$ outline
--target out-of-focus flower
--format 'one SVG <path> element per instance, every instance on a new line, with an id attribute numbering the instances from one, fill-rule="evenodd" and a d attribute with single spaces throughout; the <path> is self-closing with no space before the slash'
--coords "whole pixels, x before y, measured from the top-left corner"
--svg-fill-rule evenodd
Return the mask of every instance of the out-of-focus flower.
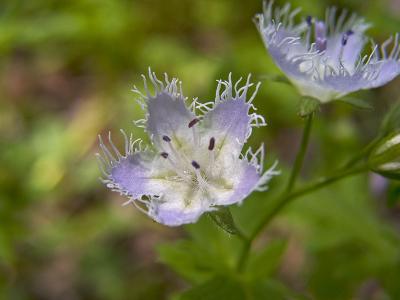
<path id="1" fill-rule="evenodd" d="M 381 142 L 377 144 L 371 152 L 368 162 L 371 169 L 375 172 L 387 177 L 395 179 L 400 179 L 400 131 L 383 138 Z"/>
<path id="2" fill-rule="evenodd" d="M 129 197 L 127 203 L 131 203 L 154 220 L 165 225 L 174 226 L 195 222 L 204 212 L 213 211 L 216 207 L 240 203 L 254 190 L 262 191 L 267 188 L 266 183 L 279 172 L 274 170 L 275 165 L 267 171 L 263 172 L 264 145 L 254 152 L 250 147 L 243 155 L 241 150 L 252 132 L 252 128 L 266 125 L 263 117 L 255 113 L 252 102 L 256 94 L 259 84 L 252 95 L 248 98 L 248 89 L 253 85 L 248 77 L 245 85 L 239 88 L 240 80 L 233 85 L 231 78 L 227 81 L 218 81 L 215 102 L 201 103 L 194 99 L 188 106 L 182 92 L 181 84 L 175 77 L 170 81 L 165 74 L 165 82 L 160 81 L 149 69 L 149 78 L 156 93 L 152 95 L 147 85 L 147 78 L 143 76 L 146 93 L 142 94 L 135 86 L 134 91 L 140 95 L 139 103 L 146 112 L 146 119 L 135 122 L 139 127 L 144 128 L 149 135 L 152 142 L 151 148 L 143 148 L 141 141 L 130 138 L 122 131 L 125 138 L 125 150 L 122 156 L 109 138 L 110 148 L 106 147 L 100 137 L 100 146 L 104 154 L 98 156 L 105 178 L 103 180 L 107 187 Z"/>
<path id="3" fill-rule="evenodd" d="M 399 58 L 400 48 L 397 34 L 386 41 L 380 46 L 372 44 L 372 52 L 368 55 L 362 56 L 362 51 L 368 39 L 364 34 L 369 25 L 354 14 L 348 15 L 345 10 L 338 16 L 336 8 L 327 9 L 325 22 L 309 16 L 303 19 L 300 23 L 296 24 L 294 19 L 301 9 L 291 11 L 289 3 L 282 8 L 273 8 L 273 1 L 265 1 L 263 14 L 256 15 L 255 21 L 266 47 L 276 63 L 303 96 L 313 97 L 324 103 L 358 90 L 379 87 L 394 79 L 400 72 L 400 65 Z"/>

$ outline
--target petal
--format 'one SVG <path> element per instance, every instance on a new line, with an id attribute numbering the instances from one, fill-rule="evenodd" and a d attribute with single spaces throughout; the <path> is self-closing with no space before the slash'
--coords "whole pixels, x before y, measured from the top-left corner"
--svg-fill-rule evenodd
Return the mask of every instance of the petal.
<path id="1" fill-rule="evenodd" d="M 125 139 L 124 153 L 122 155 L 111 139 L 111 133 L 108 138 L 109 147 L 106 147 L 99 135 L 100 145 L 103 155 L 96 154 L 100 164 L 99 165 L 102 172 L 105 177 L 104 182 L 108 187 L 123 194 L 128 196 L 133 200 L 139 199 L 144 195 L 148 196 L 161 194 L 165 186 L 169 186 L 169 177 L 174 175 L 166 161 L 162 156 L 149 151 L 141 149 L 141 139 L 133 140 L 132 135 L 130 139 L 122 129 L 121 131 Z"/>
<path id="2" fill-rule="evenodd" d="M 197 222 L 203 211 L 199 209 L 195 210 L 182 210 L 180 206 L 176 207 L 172 205 L 174 203 L 165 203 L 159 206 L 158 206 L 156 210 L 150 215 L 156 222 L 163 224 L 167 226 L 179 226 L 184 224 L 188 224 Z"/>
<path id="3" fill-rule="evenodd" d="M 149 210 L 149 215 L 157 222 L 169 226 L 179 226 L 184 224 L 195 223 L 199 218 L 205 211 L 201 205 L 193 205 L 186 207 L 182 201 L 167 201 L 157 205 L 153 205 L 153 209 Z M 195 204 L 199 204 L 199 202 L 194 202 Z"/>
<path id="4" fill-rule="evenodd" d="M 327 47 L 324 57 L 327 59 L 326 63 L 336 70 L 339 70 L 342 66 L 346 68 L 348 72 L 352 73 L 354 70 L 367 39 L 364 33 L 370 26 L 370 24 L 366 23 L 364 19 L 353 14 L 348 14 L 346 10 L 343 10 L 341 14 L 337 16 L 335 7 L 328 10 L 328 18 L 327 22 L 330 23 L 330 30 L 331 34 L 328 36 Z"/>
<path id="5" fill-rule="evenodd" d="M 239 145 L 244 143 L 250 127 L 250 118 L 249 113 L 250 105 L 243 99 L 232 100 L 234 99 L 217 104 L 215 108 L 204 116 L 203 127 L 210 131 L 207 133 L 214 136 L 220 148 L 230 145 Z"/>
<path id="6" fill-rule="evenodd" d="M 196 222 L 201 215 L 205 212 L 213 210 L 204 198 L 202 193 L 198 190 L 194 190 L 192 186 L 181 182 L 171 182 L 169 186 L 166 187 L 161 198 L 152 202 L 149 208 L 149 214 L 155 221 L 168 226 L 177 226 Z"/>
<path id="7" fill-rule="evenodd" d="M 165 80 L 161 82 L 149 68 L 148 79 L 142 74 L 146 93 L 144 94 L 134 87 L 133 91 L 140 95 L 139 101 L 143 109 L 147 110 L 146 120 L 140 120 L 135 123 L 145 128 L 153 142 L 159 147 L 162 142 L 163 137 L 166 136 L 171 139 L 175 139 L 178 142 L 183 139 L 193 138 L 188 133 L 188 124 L 195 119 L 195 115 L 188 109 L 185 103 L 185 98 L 182 93 L 182 88 L 180 83 L 177 78 L 173 78 L 170 81 L 165 73 Z M 149 80 L 156 92 L 152 95 L 147 85 Z M 142 125 L 144 121 L 145 126 Z"/>
<path id="8" fill-rule="evenodd" d="M 352 34 L 347 36 L 347 40 L 346 45 L 342 45 L 342 41 L 345 34 L 346 33 L 336 34 L 328 38 L 327 44 L 327 48 L 324 57 L 327 59 L 326 63 L 336 70 L 343 66 L 350 72 L 353 72 L 356 64 L 360 56 L 360 54 L 365 44 L 365 38 L 363 34 L 359 32 L 355 32 Z"/>
<path id="9" fill-rule="evenodd" d="M 363 88 L 363 87 L 366 82 L 363 72 L 359 71 L 353 74 L 345 73 L 329 75 L 325 76 L 321 81 L 321 85 L 328 89 L 335 91 L 334 98 L 340 97 L 351 92 L 356 91 Z"/>
<path id="10" fill-rule="evenodd" d="M 112 187 L 128 195 L 134 199 L 138 199 L 144 195 L 157 195 L 163 188 L 164 183 L 162 179 L 166 177 L 168 173 L 168 170 L 163 168 L 151 154 L 144 152 L 136 152 L 120 159 L 120 160 L 113 165 L 109 172 L 110 173 L 108 178 L 114 186 Z M 156 163 L 158 167 L 153 167 Z M 163 176 L 160 175 L 164 172 Z"/>
<path id="11" fill-rule="evenodd" d="M 256 168 L 245 161 L 240 161 L 240 167 L 236 169 L 236 173 L 231 173 L 231 179 L 234 183 L 232 188 L 232 192 L 221 197 L 214 202 L 218 205 L 230 205 L 236 203 L 241 203 L 257 186 L 260 179 L 260 174 L 258 173 Z"/>
<path id="12" fill-rule="evenodd" d="M 370 82 L 368 82 L 367 86 L 364 88 L 373 88 L 381 86 L 387 83 L 392 80 L 399 75 L 400 71 L 400 63 L 398 60 L 390 59 L 386 59 L 388 60 L 383 60 L 377 63 L 372 64 L 368 65 L 368 69 L 367 67 L 368 72 L 371 72 L 377 74 L 376 78 Z"/>
<path id="13" fill-rule="evenodd" d="M 182 139 L 187 139 L 192 137 L 192 136 L 188 127 L 189 122 L 195 118 L 194 114 L 188 110 L 182 97 L 177 97 L 174 95 L 166 92 L 162 92 L 153 97 L 149 98 L 147 105 L 148 111 L 147 130 L 156 144 L 160 144 L 163 136 L 167 136 L 171 138 Z"/>
<path id="14" fill-rule="evenodd" d="M 201 126 L 203 130 L 202 137 L 207 144 L 211 137 L 215 138 L 215 148 L 218 153 L 227 150 L 236 157 L 240 154 L 243 145 L 251 134 L 252 128 L 252 121 L 259 121 L 258 126 L 264 126 L 265 122 L 262 116 L 249 112 L 253 107 L 251 103 L 257 92 L 259 85 L 258 83 L 254 91 L 249 100 L 246 99 L 248 90 L 253 84 L 250 81 L 250 75 L 244 87 L 238 88 L 239 80 L 233 88 L 231 78 L 225 82 L 219 82 L 217 90 L 217 98 L 216 103 L 213 109 L 205 114 Z M 226 88 L 219 96 L 218 93 L 222 85 Z"/>

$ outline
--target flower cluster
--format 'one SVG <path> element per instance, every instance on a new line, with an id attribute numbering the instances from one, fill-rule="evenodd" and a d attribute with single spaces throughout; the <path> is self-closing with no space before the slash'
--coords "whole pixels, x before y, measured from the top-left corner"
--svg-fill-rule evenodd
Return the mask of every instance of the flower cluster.
<path id="1" fill-rule="evenodd" d="M 196 222 L 203 213 L 215 210 L 219 207 L 240 203 L 253 191 L 265 190 L 270 179 L 278 173 L 273 165 L 268 171 L 263 171 L 264 150 L 263 145 L 255 151 L 250 148 L 242 153 L 244 146 L 252 132 L 252 128 L 266 125 L 264 118 L 256 113 L 256 109 L 252 103 L 259 87 L 257 83 L 252 94 L 248 95 L 249 89 L 254 85 L 248 76 L 246 82 L 241 86 L 241 80 L 233 83 L 231 77 L 226 81 L 218 80 L 215 101 L 203 103 L 195 99 L 189 101 L 183 96 L 181 82 L 175 78 L 170 80 L 166 74 L 163 82 L 149 69 L 148 79 L 143 75 L 145 93 L 140 92 L 135 86 L 134 92 L 141 96 L 138 100 L 147 117 L 134 123 L 147 131 L 151 141 L 151 147 L 143 147 L 140 139 L 135 140 L 122 131 L 125 141 L 125 149 L 122 155 L 108 136 L 109 147 L 105 145 L 100 136 L 100 147 L 103 153 L 97 155 L 104 176 L 103 181 L 109 188 L 129 197 L 128 201 L 157 222 L 171 226 Z M 389 39 L 380 46 L 373 44 L 370 55 L 361 55 L 367 40 L 364 32 L 370 27 L 363 19 L 344 11 L 339 15 L 335 9 L 328 9 L 324 21 L 308 16 L 300 22 L 295 21 L 300 10 L 291 10 L 289 4 L 281 8 L 273 8 L 273 1 L 264 1 L 264 12 L 256 16 L 255 21 L 266 47 L 277 64 L 303 96 L 315 98 L 314 102 L 328 102 L 357 90 L 373 88 L 386 84 L 400 73 L 400 48 L 398 34 Z M 380 172 L 398 171 L 398 136 L 389 142 L 396 145 L 387 149 L 381 147 L 370 160 L 371 168 Z"/>
<path id="2" fill-rule="evenodd" d="M 361 54 L 368 39 L 365 35 L 365 31 L 369 28 L 369 24 L 354 14 L 349 15 L 345 10 L 340 15 L 335 8 L 327 9 L 325 22 L 309 16 L 305 17 L 301 22 L 296 23 L 295 19 L 300 9 L 291 10 L 289 3 L 282 8 L 273 8 L 273 1 L 264 2 L 264 13 L 256 15 L 255 21 L 264 43 L 275 62 L 297 88 L 302 95 L 313 97 L 324 103 L 358 90 L 379 87 L 390 81 L 400 73 L 399 55 L 400 51 L 398 35 L 390 38 L 380 46 L 372 44 L 372 52 L 368 55 Z"/>
<path id="3" fill-rule="evenodd" d="M 264 191 L 271 177 L 278 174 L 274 169 L 275 165 L 267 171 L 263 171 L 264 150 L 263 145 L 255 151 L 250 148 L 242 154 L 244 145 L 252 132 L 252 128 L 266 125 L 264 118 L 255 112 L 252 102 L 260 85 L 257 84 L 254 92 L 249 96 L 248 91 L 252 84 L 248 75 L 247 81 L 240 88 L 240 80 L 233 85 L 230 75 L 228 81 L 218 81 L 215 101 L 205 103 L 201 103 L 195 99 L 189 104 L 183 95 L 181 84 L 176 77 L 170 80 L 166 74 L 164 82 L 159 80 L 149 69 L 148 80 L 144 75 L 145 95 L 135 87 L 134 91 L 140 96 L 139 102 L 146 113 L 146 119 L 136 121 L 137 125 L 144 128 L 152 141 L 151 147 L 142 147 L 142 141 L 129 137 L 122 131 L 125 141 L 125 149 L 122 155 L 109 137 L 109 148 L 105 145 L 100 136 L 100 145 L 103 155 L 97 154 L 104 176 L 103 182 L 111 189 L 129 197 L 127 203 L 131 203 L 154 220 L 165 225 L 174 226 L 195 222 L 205 212 L 213 211 L 219 206 L 241 203 L 253 190 Z M 156 93 L 152 93 L 147 85 L 149 79 Z"/>

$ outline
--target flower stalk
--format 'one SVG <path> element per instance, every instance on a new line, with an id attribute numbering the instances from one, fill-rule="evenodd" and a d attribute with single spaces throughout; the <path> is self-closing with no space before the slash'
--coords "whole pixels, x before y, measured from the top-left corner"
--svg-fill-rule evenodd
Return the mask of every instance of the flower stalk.
<path id="1" fill-rule="evenodd" d="M 296 157 L 293 169 L 289 179 L 288 184 L 286 189 L 286 193 L 290 192 L 294 186 L 297 178 L 301 170 L 309 141 L 309 139 L 311 131 L 313 119 L 313 112 L 306 117 L 305 129 L 304 127 L 304 129 L 300 147 L 299 151 Z"/>

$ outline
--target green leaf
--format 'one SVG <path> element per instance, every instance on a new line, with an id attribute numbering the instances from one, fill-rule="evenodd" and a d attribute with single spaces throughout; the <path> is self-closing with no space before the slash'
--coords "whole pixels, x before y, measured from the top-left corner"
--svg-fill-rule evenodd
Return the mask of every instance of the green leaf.
<path id="1" fill-rule="evenodd" d="M 236 235 L 240 235 L 240 231 L 237 228 L 235 224 L 231 213 L 228 207 L 222 206 L 224 207 L 219 207 L 218 210 L 208 213 L 208 214 L 215 224 L 221 228 L 225 231 L 230 234 Z"/>
<path id="2" fill-rule="evenodd" d="M 204 252 L 193 243 L 189 241 L 181 241 L 171 245 L 164 244 L 158 247 L 159 260 L 167 265 L 180 275 L 188 280 L 192 282 L 201 282 L 211 277 L 217 265 L 212 256 L 209 256 L 207 252 Z"/>
<path id="3" fill-rule="evenodd" d="M 252 296 L 248 298 L 256 300 L 258 299 L 279 300 L 284 300 L 288 299 L 295 300 L 302 300 L 309 299 L 304 296 L 298 295 L 290 290 L 284 285 L 280 282 L 272 279 L 266 280 L 260 280 L 255 282 L 250 285 L 249 292 Z"/>
<path id="4" fill-rule="evenodd" d="M 222 274 L 233 274 L 237 259 L 238 254 L 241 249 L 241 240 L 225 233 L 225 232 L 216 227 L 214 223 L 208 218 L 203 217 L 195 224 L 186 225 L 185 229 L 189 235 L 186 240 L 161 245 L 157 248 L 159 255 L 160 261 L 164 263 L 187 280 L 197 283 L 202 282 L 210 278 L 217 273 Z"/>
<path id="5" fill-rule="evenodd" d="M 235 300 L 240 300 L 247 299 L 245 292 L 239 281 L 229 277 L 217 276 L 213 278 L 198 286 L 196 286 L 189 290 L 185 292 L 181 295 L 180 300 L 220 300 L 224 299 Z"/>
<path id="6" fill-rule="evenodd" d="M 349 97 L 345 97 L 337 100 L 338 101 L 346 103 L 351 105 L 359 109 L 370 110 L 374 109 L 373 108 L 373 106 L 365 100 L 357 98 Z"/>
<path id="7" fill-rule="evenodd" d="M 301 98 L 299 112 L 298 114 L 303 118 L 304 118 L 318 111 L 320 106 L 320 101 L 314 98 L 310 97 L 305 97 L 305 96 Z"/>
<path id="8" fill-rule="evenodd" d="M 287 244 L 285 240 L 272 240 L 261 252 L 253 254 L 250 258 L 246 271 L 246 273 L 250 279 L 262 279 L 272 275 L 274 271 L 275 272 L 279 265 L 283 254 L 286 249 Z"/>

